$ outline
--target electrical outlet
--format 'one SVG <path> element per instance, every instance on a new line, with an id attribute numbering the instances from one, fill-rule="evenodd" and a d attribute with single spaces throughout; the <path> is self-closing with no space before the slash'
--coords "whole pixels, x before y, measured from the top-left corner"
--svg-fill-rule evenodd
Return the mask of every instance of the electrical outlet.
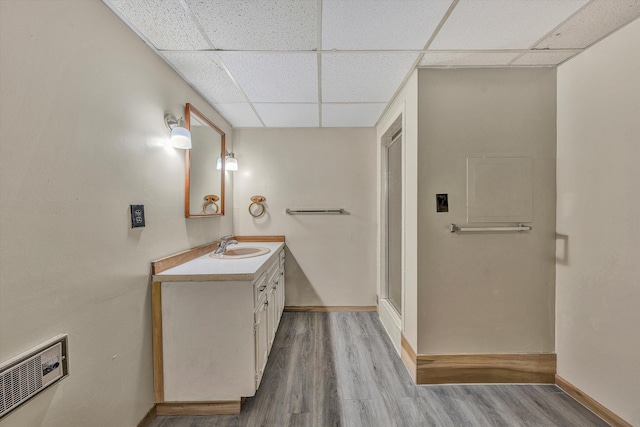
<path id="1" fill-rule="evenodd" d="M 144 205 L 130 205 L 131 219 L 131 228 L 141 227 L 145 227 Z"/>

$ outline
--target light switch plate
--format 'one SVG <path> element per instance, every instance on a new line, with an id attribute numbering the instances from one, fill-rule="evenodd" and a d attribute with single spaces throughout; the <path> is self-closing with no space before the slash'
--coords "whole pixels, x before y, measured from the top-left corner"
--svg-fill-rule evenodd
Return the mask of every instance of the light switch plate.
<path id="1" fill-rule="evenodd" d="M 131 227 L 134 228 L 141 227 L 145 227 L 144 205 L 130 205 L 131 219 Z"/>
<path id="2" fill-rule="evenodd" d="M 444 193 L 440 194 L 436 194 L 436 211 L 440 213 L 441 212 L 447 212 L 449 211 L 448 204 L 448 194 Z"/>

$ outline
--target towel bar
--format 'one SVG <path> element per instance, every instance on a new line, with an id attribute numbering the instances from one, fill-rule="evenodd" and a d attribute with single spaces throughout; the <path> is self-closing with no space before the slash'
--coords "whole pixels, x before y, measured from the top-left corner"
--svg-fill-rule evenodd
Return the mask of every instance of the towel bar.
<path id="1" fill-rule="evenodd" d="M 519 231 L 517 232 L 526 231 L 531 231 L 533 227 L 522 224 L 519 224 L 516 226 L 485 227 L 461 227 L 455 224 L 450 224 L 450 230 L 452 233 L 459 232 L 498 232 Z"/>
<path id="2" fill-rule="evenodd" d="M 337 215 L 346 214 L 346 210 L 341 208 L 339 209 L 291 209 L 287 208 L 285 213 L 289 215 L 306 214 L 335 214 Z"/>

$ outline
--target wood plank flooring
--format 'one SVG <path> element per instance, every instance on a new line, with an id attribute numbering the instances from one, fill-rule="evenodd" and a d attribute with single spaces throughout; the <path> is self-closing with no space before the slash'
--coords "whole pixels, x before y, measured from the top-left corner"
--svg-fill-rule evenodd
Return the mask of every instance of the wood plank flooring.
<path id="1" fill-rule="evenodd" d="M 241 414 L 209 416 L 157 416 L 150 427 L 251 427 L 264 426 L 327 427 L 331 426 L 354 427 L 472 426 L 562 426 L 573 427 L 608 426 L 603 421 L 554 385 L 443 385 L 415 386 L 383 329 L 376 313 L 312 313 L 286 312 L 283 316 L 260 388 L 254 397 L 245 400 Z"/>

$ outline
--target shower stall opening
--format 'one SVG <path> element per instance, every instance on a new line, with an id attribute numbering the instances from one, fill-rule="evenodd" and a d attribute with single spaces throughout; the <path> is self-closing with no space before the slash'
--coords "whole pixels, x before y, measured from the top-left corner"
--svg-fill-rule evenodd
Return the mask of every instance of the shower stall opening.
<path id="1" fill-rule="evenodd" d="M 385 147 L 386 157 L 386 228 L 386 274 L 385 281 L 386 299 L 401 317 L 402 315 L 402 196 L 403 192 L 402 183 L 402 133 L 400 129 L 392 138 L 391 142 Z"/>
<path id="2" fill-rule="evenodd" d="M 403 114 L 399 114 L 386 130 L 379 141 L 379 216 L 378 241 L 379 239 L 378 312 L 382 324 L 397 352 L 401 354 L 402 337 L 404 324 L 405 302 L 405 220 L 406 184 L 405 180 L 406 154 L 406 142 L 403 133 Z"/>

